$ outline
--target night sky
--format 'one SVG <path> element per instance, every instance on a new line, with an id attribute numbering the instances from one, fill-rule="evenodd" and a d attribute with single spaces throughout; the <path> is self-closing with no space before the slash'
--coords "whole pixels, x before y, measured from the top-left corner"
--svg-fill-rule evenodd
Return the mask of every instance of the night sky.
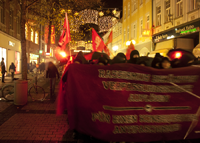
<path id="1" fill-rule="evenodd" d="M 105 3 L 105 6 L 103 7 L 110 8 L 120 8 L 118 9 L 122 10 L 122 6 L 123 0 L 103 0 L 101 1 Z"/>

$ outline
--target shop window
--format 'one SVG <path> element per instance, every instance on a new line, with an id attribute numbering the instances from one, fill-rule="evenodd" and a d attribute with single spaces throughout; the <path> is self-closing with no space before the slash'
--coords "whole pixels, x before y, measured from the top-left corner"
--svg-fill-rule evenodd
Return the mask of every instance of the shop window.
<path id="1" fill-rule="evenodd" d="M 21 17 L 17 16 L 17 34 L 20 34 L 20 18 Z"/>
<path id="2" fill-rule="evenodd" d="M 176 16 L 178 17 L 183 15 L 183 1 L 181 0 L 177 0 L 176 5 Z"/>
<path id="3" fill-rule="evenodd" d="M 47 51 L 47 44 L 45 44 L 45 54 Z"/>
<path id="4" fill-rule="evenodd" d="M 166 17 L 165 22 L 169 22 L 170 20 L 171 9 L 170 0 L 166 0 L 165 3 L 165 7 L 166 11 L 165 12 L 166 16 L 164 17 Z"/>
<path id="5" fill-rule="evenodd" d="M 136 24 L 134 24 L 133 29 L 134 29 L 133 32 L 133 38 L 136 39 Z"/>
<path id="6" fill-rule="evenodd" d="M 143 26 L 143 20 L 141 18 L 140 23 L 140 33 L 142 36 Z"/>
<path id="7" fill-rule="evenodd" d="M 149 15 L 147 15 L 146 20 L 146 29 L 147 29 L 151 28 L 149 26 Z"/>
<path id="8" fill-rule="evenodd" d="M 16 72 L 19 73 L 20 71 L 20 52 L 15 52 L 15 60 Z"/>
<path id="9" fill-rule="evenodd" d="M 159 26 L 161 25 L 161 6 L 158 6 L 156 9 L 157 18 L 156 21 L 156 25 Z"/>
<path id="10" fill-rule="evenodd" d="M 129 40 L 129 26 L 127 29 L 127 40 Z"/>
<path id="11" fill-rule="evenodd" d="M 10 14 L 9 12 L 10 16 L 10 29 L 14 30 L 13 29 L 13 17 L 14 19 L 13 15 L 13 11 L 14 10 L 10 9 Z"/>
<path id="12" fill-rule="evenodd" d="M 33 43 L 34 39 L 34 32 L 32 28 L 31 29 L 31 40 Z"/>
<path id="13" fill-rule="evenodd" d="M 38 32 L 35 32 L 35 43 L 38 44 L 39 44 L 39 37 Z"/>
<path id="14" fill-rule="evenodd" d="M 5 24 L 5 2 L 4 1 L 0 1 L 0 22 L 3 24 Z"/>
<path id="15" fill-rule="evenodd" d="M 124 8 L 124 21 L 126 18 L 126 5 Z"/>
<path id="16" fill-rule="evenodd" d="M 130 16 L 130 1 L 128 4 L 128 16 Z"/>
<path id="17" fill-rule="evenodd" d="M 198 8 L 197 1 L 198 0 L 190 0 L 190 11 L 194 10 Z"/>

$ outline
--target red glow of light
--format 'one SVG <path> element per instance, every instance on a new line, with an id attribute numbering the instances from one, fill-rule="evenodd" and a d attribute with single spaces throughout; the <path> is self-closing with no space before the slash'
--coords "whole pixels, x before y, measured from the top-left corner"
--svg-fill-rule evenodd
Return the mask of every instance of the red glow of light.
<path id="1" fill-rule="evenodd" d="M 61 51 L 60 54 L 63 58 L 67 57 L 67 54 L 65 52 Z"/>
<path id="2" fill-rule="evenodd" d="M 175 58 L 180 59 L 182 57 L 182 53 L 181 52 L 177 52 L 176 54 L 175 52 Z"/>

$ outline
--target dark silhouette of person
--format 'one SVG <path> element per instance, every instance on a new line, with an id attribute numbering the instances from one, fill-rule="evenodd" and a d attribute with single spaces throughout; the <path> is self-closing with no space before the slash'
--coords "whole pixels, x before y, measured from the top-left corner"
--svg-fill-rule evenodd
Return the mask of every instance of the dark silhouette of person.
<path id="1" fill-rule="evenodd" d="M 14 73 L 16 70 L 16 68 L 13 62 L 12 62 L 9 68 L 9 72 L 11 72 L 12 81 L 14 81 Z"/>
<path id="2" fill-rule="evenodd" d="M 6 73 L 5 66 L 4 59 L 3 57 L 1 63 L 1 67 L 2 79 L 2 83 L 6 83 L 4 81 L 5 75 L 5 71 Z"/>

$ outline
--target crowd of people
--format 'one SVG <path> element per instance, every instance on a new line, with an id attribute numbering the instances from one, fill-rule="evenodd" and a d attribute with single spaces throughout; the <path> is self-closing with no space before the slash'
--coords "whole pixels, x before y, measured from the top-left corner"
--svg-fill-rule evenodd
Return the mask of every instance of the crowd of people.
<path id="1" fill-rule="evenodd" d="M 200 64 L 199 60 L 191 53 L 189 54 L 184 54 L 179 58 L 171 59 L 167 57 L 163 57 L 160 53 L 156 53 L 154 58 L 151 58 L 146 56 L 140 57 L 140 53 L 136 50 L 133 50 L 130 55 L 130 59 L 128 61 L 125 54 L 123 53 L 119 53 L 112 59 L 110 59 L 108 55 L 104 53 L 94 52 L 90 61 L 86 60 L 83 53 L 81 52 L 79 52 L 73 62 L 79 64 L 92 64 L 105 65 L 109 65 L 121 63 L 126 63 L 135 64 L 143 66 L 147 66 L 158 69 L 166 69 L 183 67 Z"/>

